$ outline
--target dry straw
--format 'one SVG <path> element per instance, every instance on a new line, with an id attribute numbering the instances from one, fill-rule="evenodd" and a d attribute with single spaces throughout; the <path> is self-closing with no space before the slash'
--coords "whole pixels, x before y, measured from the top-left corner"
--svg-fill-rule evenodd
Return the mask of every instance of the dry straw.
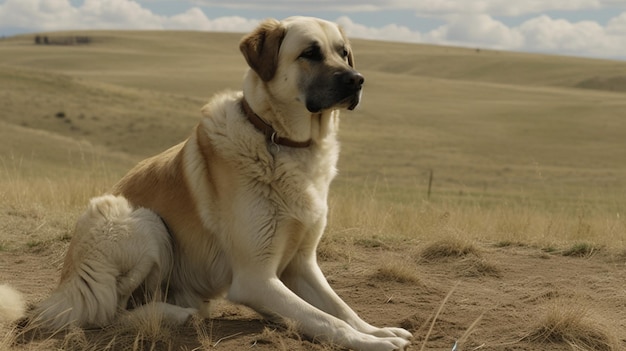
<path id="1" fill-rule="evenodd" d="M 615 351 L 620 350 L 620 342 L 616 331 L 606 322 L 590 309 L 588 305 L 581 301 L 570 301 L 560 300 L 553 303 L 547 307 L 530 332 L 524 339 L 540 344 L 567 344 L 574 350 L 601 351 Z"/>

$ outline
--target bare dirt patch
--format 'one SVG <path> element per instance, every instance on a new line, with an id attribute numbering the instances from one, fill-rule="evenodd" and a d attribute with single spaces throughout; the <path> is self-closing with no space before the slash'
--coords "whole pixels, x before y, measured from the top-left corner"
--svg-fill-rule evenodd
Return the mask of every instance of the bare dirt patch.
<path id="1" fill-rule="evenodd" d="M 519 246 L 498 247 L 486 243 L 458 244 L 472 247 L 467 255 L 450 255 L 444 259 L 428 260 L 415 259 L 423 252 L 431 252 L 434 246 L 450 245 L 450 240 L 439 243 L 396 242 L 373 246 L 335 241 L 323 245 L 348 255 L 324 255 L 321 264 L 334 288 L 364 318 L 376 325 L 401 326 L 414 332 L 413 349 L 441 350 L 451 350 L 457 342 L 457 350 L 619 350 L 626 347 L 626 294 L 622 285 L 626 278 L 625 262 L 620 256 L 602 252 L 586 257 L 565 256 L 561 253 L 547 253 L 538 248 Z M 54 348 L 77 350 L 121 349 L 160 350 L 209 348 L 219 350 L 255 349 L 260 350 L 328 350 L 333 348 L 302 337 L 293 328 L 268 322 L 249 309 L 224 302 L 217 302 L 210 320 L 194 320 L 179 329 L 156 324 L 150 328 L 130 329 L 117 326 L 95 330 L 75 330 L 49 337 L 33 337 L 32 333 L 8 348 L 18 350 L 40 350 Z M 56 283 L 62 252 L 66 243 L 36 252 L 20 251 L 0 252 L 0 281 L 8 283 L 23 292 L 30 303 L 45 297 Z M 488 272 L 494 271 L 498 274 L 485 274 L 481 264 L 468 275 L 469 267 L 476 267 L 476 261 L 488 262 Z M 448 293 L 450 295 L 433 324 L 433 318 Z M 11 328 L 5 325 L 3 335 Z"/>

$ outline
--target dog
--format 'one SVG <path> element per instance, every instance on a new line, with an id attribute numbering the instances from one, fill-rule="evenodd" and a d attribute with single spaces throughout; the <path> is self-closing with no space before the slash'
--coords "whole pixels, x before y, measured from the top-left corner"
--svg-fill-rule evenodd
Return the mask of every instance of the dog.
<path id="1" fill-rule="evenodd" d="M 339 149 L 337 138 L 340 109 L 353 110 L 361 100 L 364 77 L 356 71 L 351 46 L 340 27 L 328 21 L 306 17 L 291 17 L 282 21 L 267 19 L 240 41 L 240 49 L 249 67 L 244 79 L 243 91 L 222 93 L 212 98 L 202 109 L 202 118 L 187 140 L 154 157 L 142 161 L 118 182 L 109 194 L 93 198 L 78 221 L 64 261 L 59 287 L 31 311 L 30 322 L 52 330 L 75 326 L 81 327 L 104 326 L 113 322 L 122 314 L 160 313 L 166 321 L 176 324 L 184 323 L 194 314 L 206 315 L 207 300 L 223 297 L 250 307 L 264 316 L 294 321 L 301 333 L 317 340 L 356 350 L 405 350 L 413 334 L 401 328 L 377 328 L 365 322 L 333 291 L 317 263 L 316 250 L 327 222 L 329 185 L 335 175 Z"/>

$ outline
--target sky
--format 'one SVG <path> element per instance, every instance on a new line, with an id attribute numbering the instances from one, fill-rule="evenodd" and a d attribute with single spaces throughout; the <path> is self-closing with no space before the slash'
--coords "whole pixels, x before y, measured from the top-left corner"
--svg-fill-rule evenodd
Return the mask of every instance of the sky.
<path id="1" fill-rule="evenodd" d="M 339 23 L 350 37 L 390 41 L 460 46 L 478 48 L 626 60 L 626 0 L 317 0 L 79 0 L 0 0 L 0 36 L 70 29 L 151 29 L 248 32 L 265 18 L 284 18 L 295 15 L 315 16 Z"/>

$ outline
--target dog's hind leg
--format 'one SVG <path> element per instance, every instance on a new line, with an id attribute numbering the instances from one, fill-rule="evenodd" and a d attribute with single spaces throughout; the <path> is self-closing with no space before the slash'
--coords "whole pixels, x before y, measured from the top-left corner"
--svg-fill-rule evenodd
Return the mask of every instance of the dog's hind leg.
<path id="1" fill-rule="evenodd" d="M 126 308 L 128 300 L 132 296 L 137 297 L 138 293 L 144 294 L 140 298 L 140 302 L 157 301 L 166 301 L 166 292 L 161 290 L 168 284 L 173 262 L 173 254 L 169 234 L 166 227 L 160 218 L 153 212 L 144 208 L 140 208 L 133 211 L 130 219 L 133 230 L 133 238 L 127 243 L 131 246 L 112 254 L 119 264 L 121 270 L 117 280 L 118 293 L 121 298 L 119 305 L 122 309 Z M 129 260 L 128 255 L 135 255 L 135 259 Z"/>
<path id="2" fill-rule="evenodd" d="M 123 324 L 130 325 L 139 325 L 147 323 L 152 323 L 156 321 L 167 325 L 176 326 L 181 325 L 188 321 L 192 316 L 198 313 L 198 310 L 194 308 L 186 308 L 164 302 L 159 302 L 153 301 L 140 306 L 124 314 L 120 320 Z"/>
<path id="3" fill-rule="evenodd" d="M 51 296 L 36 306 L 30 322 L 53 331 L 71 326 L 102 326 L 110 323 L 120 308 L 125 308 L 126 302 L 133 291 L 148 279 L 153 286 L 159 284 L 154 282 L 168 276 L 171 263 L 171 247 L 167 230 L 159 217 L 148 209 L 133 209 L 124 197 L 107 195 L 92 199 L 87 209 L 78 220 L 72 241 L 66 255 L 60 284 Z"/>

